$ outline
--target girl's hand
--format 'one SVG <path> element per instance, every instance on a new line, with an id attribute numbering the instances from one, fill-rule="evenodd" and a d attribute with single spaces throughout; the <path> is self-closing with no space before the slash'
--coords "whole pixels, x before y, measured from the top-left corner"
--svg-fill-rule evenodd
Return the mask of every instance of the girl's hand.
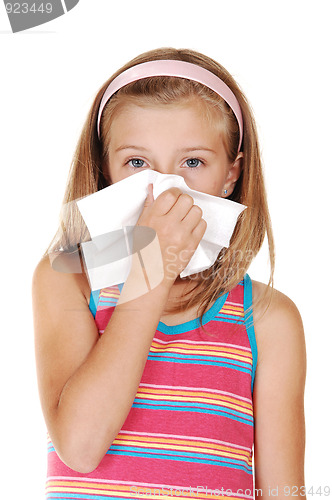
<path id="1" fill-rule="evenodd" d="M 205 232 L 207 224 L 202 217 L 202 212 L 201 208 L 194 204 L 193 198 L 189 195 L 184 193 L 178 188 L 170 188 L 159 195 L 155 201 L 153 197 L 153 185 L 149 183 L 148 190 L 148 194 L 141 214 L 137 222 L 136 226 L 147 226 L 155 230 L 158 237 L 158 246 L 151 244 L 151 251 L 141 252 L 143 263 L 148 275 L 160 276 L 164 282 L 173 283 L 179 275 L 185 268 L 190 260 Z M 163 265 L 163 269 L 160 271 L 160 261 Z M 162 281 L 157 279 L 158 282 Z"/>

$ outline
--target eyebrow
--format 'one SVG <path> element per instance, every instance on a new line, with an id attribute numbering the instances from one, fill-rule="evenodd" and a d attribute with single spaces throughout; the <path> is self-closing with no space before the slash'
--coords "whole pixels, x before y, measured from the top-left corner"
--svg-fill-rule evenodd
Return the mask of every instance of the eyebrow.
<path id="1" fill-rule="evenodd" d="M 211 152 L 215 154 L 216 154 L 216 151 L 212 149 L 202 146 L 195 146 L 191 147 L 185 148 L 178 150 L 178 152 L 183 152 L 200 151 L 204 151 Z"/>
<path id="2" fill-rule="evenodd" d="M 119 147 L 114 151 L 117 152 L 126 149 L 132 149 L 148 151 L 146 148 L 133 145 L 123 145 Z"/>
<path id="3" fill-rule="evenodd" d="M 195 146 L 191 147 L 183 148 L 176 151 L 179 153 L 183 152 L 204 151 L 211 152 L 215 154 L 217 154 L 215 150 L 202 146 Z M 122 145 L 115 150 L 115 152 L 118 152 L 122 150 L 129 149 L 148 151 L 150 151 L 148 149 L 141 146 L 129 145 Z"/>

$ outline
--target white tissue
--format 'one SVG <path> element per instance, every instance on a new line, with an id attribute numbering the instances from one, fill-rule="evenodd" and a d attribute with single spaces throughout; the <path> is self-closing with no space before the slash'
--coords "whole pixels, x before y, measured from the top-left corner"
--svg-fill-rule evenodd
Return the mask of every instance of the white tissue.
<path id="1" fill-rule="evenodd" d="M 203 212 L 203 218 L 207 223 L 207 228 L 201 241 L 187 266 L 180 274 L 182 278 L 209 268 L 215 261 L 222 247 L 228 247 L 239 215 L 246 207 L 230 200 L 203 193 L 189 188 L 182 177 L 177 175 L 162 174 L 152 170 L 144 170 L 107 187 L 76 202 L 90 233 L 92 241 L 81 244 L 92 291 L 125 282 L 131 268 L 131 257 L 125 228 L 129 226 L 135 226 L 140 215 L 148 192 L 147 188 L 149 183 L 153 183 L 153 195 L 155 200 L 164 191 L 172 187 L 179 187 L 181 191 L 190 195 Z M 100 252 L 105 246 L 105 239 L 101 236 L 110 233 L 110 238 L 116 242 L 120 257 L 115 261 L 100 265 L 100 259 L 95 258 L 96 252 Z"/>

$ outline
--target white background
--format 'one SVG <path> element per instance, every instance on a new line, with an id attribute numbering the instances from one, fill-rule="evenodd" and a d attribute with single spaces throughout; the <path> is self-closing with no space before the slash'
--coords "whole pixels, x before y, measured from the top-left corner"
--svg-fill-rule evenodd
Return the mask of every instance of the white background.
<path id="1" fill-rule="evenodd" d="M 206 0 L 201 2 L 191 0 L 143 1 L 82 0 L 72 11 L 52 22 L 25 32 L 12 34 L 3 4 L 0 5 L 0 42 L 1 64 L 0 92 L 1 162 L 1 409 L 1 451 L 2 499 L 42 499 L 46 469 L 46 451 L 45 428 L 39 405 L 34 363 L 33 329 L 31 307 L 31 279 L 33 270 L 55 231 L 71 159 L 84 120 L 95 94 L 104 81 L 123 64 L 141 52 L 162 46 L 185 47 L 200 51 L 218 60 L 231 72 L 246 94 L 254 110 L 258 126 L 265 169 L 268 196 L 276 243 L 276 260 L 275 286 L 297 303 L 305 325 L 308 364 L 306 392 L 306 487 L 332 486 L 330 417 L 331 349 L 330 213 L 331 155 L 331 10 L 329 1 Z M 267 282 L 268 277 L 267 254 L 263 250 L 250 269 L 251 278 Z"/>

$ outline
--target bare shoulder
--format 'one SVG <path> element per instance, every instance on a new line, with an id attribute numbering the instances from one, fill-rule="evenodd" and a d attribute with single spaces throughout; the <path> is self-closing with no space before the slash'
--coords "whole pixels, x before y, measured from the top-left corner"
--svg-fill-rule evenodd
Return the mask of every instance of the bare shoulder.
<path id="1" fill-rule="evenodd" d="M 299 310 L 293 301 L 287 296 L 281 292 L 262 283 L 256 281 L 252 281 L 253 307 L 253 314 L 258 353 L 258 362 L 264 357 L 272 356 L 276 349 L 286 351 L 300 357 L 303 361 L 305 357 L 305 344 L 303 324 Z"/>
<path id="2" fill-rule="evenodd" d="M 84 338 L 83 332 L 85 332 L 85 338 L 96 338 L 96 326 L 91 312 L 89 308 L 90 288 L 87 278 L 82 272 L 73 272 L 72 255 L 63 255 L 64 261 L 60 269 L 52 263 L 48 255 L 43 257 L 35 268 L 32 279 L 32 300 L 35 336 L 37 344 L 41 338 L 43 342 L 47 339 L 59 342 L 62 333 L 65 339 L 71 338 L 75 335 L 79 338 Z"/>
<path id="3" fill-rule="evenodd" d="M 304 333 L 301 316 L 294 302 L 284 294 L 274 289 L 267 289 L 266 285 L 253 281 L 253 306 L 254 324 L 258 355 L 254 382 L 253 401 L 255 427 L 254 442 L 255 466 L 255 487 L 265 492 L 261 498 L 268 498 L 267 489 L 279 485 L 293 485 L 299 487 L 304 484 L 304 459 L 305 437 L 304 398 L 306 371 L 306 355 Z"/>
<path id="4" fill-rule="evenodd" d="M 252 280 L 252 287 L 253 301 L 254 309 L 256 303 L 256 315 L 265 316 L 265 320 L 271 320 L 275 314 L 281 314 L 289 319 L 300 320 L 301 317 L 297 307 L 293 301 L 286 295 L 274 288 L 270 287 L 263 283 Z"/>
<path id="5" fill-rule="evenodd" d="M 91 289 L 83 267 L 80 273 L 77 264 L 77 257 L 69 254 L 63 254 L 61 257 L 61 269 L 54 264 L 54 260 L 55 256 L 44 256 L 38 263 L 34 271 L 32 279 L 32 290 L 33 296 L 40 293 L 50 293 L 54 300 L 60 293 L 63 297 L 64 293 L 69 296 L 75 294 L 83 299 L 89 304 Z"/>
<path id="6" fill-rule="evenodd" d="M 88 304 L 90 291 L 90 287 L 84 274 L 73 272 L 71 256 L 65 256 L 64 266 L 57 270 L 52 265 L 48 255 L 40 260 L 34 271 L 32 282 L 32 297 L 34 328 L 36 362 L 38 382 L 42 407 L 47 424 L 49 425 L 52 412 L 57 406 L 62 389 L 69 379 L 82 364 L 93 347 L 98 340 L 98 330 Z"/>

